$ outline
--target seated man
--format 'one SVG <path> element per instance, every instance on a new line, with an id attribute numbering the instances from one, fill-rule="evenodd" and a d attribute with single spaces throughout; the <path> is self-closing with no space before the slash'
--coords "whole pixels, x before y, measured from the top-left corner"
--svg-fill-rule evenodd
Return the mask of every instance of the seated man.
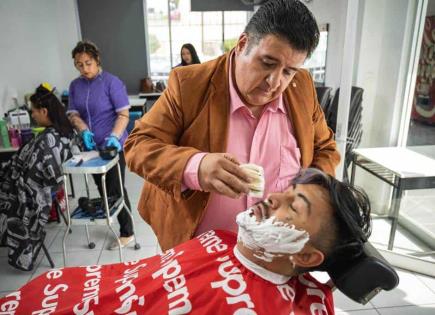
<path id="1" fill-rule="evenodd" d="M 158 256 L 131 262 L 101 266 L 76 267 L 52 270 L 38 277 L 20 289 L 0 299 L 0 309 L 21 314 L 73 313 L 78 314 L 287 314 L 334 314 L 331 290 L 328 286 L 317 281 L 305 271 L 312 270 L 326 270 L 330 264 L 342 263 L 351 256 L 357 255 L 370 232 L 370 208 L 367 196 L 362 192 L 314 169 L 308 169 L 293 180 L 291 187 L 284 192 L 271 194 L 266 200 L 239 214 L 237 220 L 239 227 L 238 236 L 230 232 L 220 231 L 209 231 Z"/>

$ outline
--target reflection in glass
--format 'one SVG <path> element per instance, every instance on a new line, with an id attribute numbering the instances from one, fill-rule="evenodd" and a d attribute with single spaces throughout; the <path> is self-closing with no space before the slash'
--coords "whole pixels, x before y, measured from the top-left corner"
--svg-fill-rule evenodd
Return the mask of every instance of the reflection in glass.
<path id="1" fill-rule="evenodd" d="M 426 16 L 420 55 L 414 96 L 411 115 L 407 145 L 409 146 L 430 145 L 435 145 L 435 60 L 435 16 Z M 432 150 L 435 158 L 435 146 Z"/>

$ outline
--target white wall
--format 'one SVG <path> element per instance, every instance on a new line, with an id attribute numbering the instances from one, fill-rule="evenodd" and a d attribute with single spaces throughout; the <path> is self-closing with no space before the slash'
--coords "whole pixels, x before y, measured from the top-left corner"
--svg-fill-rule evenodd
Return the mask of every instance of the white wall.
<path id="1" fill-rule="evenodd" d="M 364 132 L 361 147 L 388 146 L 397 144 L 397 136 L 396 132 L 399 126 L 399 118 L 404 100 L 396 97 L 405 89 L 402 81 L 409 65 L 407 61 L 410 50 L 410 30 L 414 21 L 407 21 L 408 10 L 412 10 L 416 6 L 406 0 L 365 0 L 363 8 L 363 17 L 361 33 L 359 44 L 359 56 L 356 62 L 356 78 L 355 85 L 364 88 L 363 107 L 363 127 Z"/>
<path id="2" fill-rule="evenodd" d="M 76 15 L 76 0 L 0 0 L 0 112 L 2 106 L 10 106 L 11 102 L 8 96 L 7 89 L 17 92 L 20 103 L 23 103 L 23 95 L 33 91 L 39 83 L 46 81 L 57 87 L 60 92 L 68 88 L 69 82 L 78 75 L 73 66 L 71 55 L 71 50 L 79 39 L 78 23 Z"/>
<path id="3" fill-rule="evenodd" d="M 340 87 L 341 71 L 341 64 L 343 52 L 344 38 L 346 20 L 347 0 L 331 0 L 323 1 L 316 0 L 306 4 L 315 17 L 319 25 L 325 23 L 329 23 L 328 44 L 326 67 L 325 85 L 335 88 Z"/>

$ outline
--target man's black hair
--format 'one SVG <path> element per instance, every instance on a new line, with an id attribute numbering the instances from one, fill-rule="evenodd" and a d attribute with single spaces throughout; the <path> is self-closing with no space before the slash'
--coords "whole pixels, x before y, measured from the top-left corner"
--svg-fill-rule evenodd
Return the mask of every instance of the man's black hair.
<path id="1" fill-rule="evenodd" d="M 368 239 L 371 233 L 371 219 L 370 214 L 371 210 L 369 198 L 363 190 L 340 181 L 331 176 L 313 168 L 309 168 L 301 171 L 299 175 L 292 180 L 292 184 L 313 184 L 318 185 L 326 189 L 329 195 L 330 203 L 333 211 L 331 220 L 325 220 L 322 224 L 319 232 L 314 236 L 310 240 L 314 246 L 323 252 L 325 259 L 321 265 L 311 269 L 315 270 L 327 270 L 339 260 L 351 260 L 361 254 L 363 249 L 363 245 Z"/>
<path id="2" fill-rule="evenodd" d="M 295 49 L 302 52 L 307 52 L 307 57 L 309 57 L 317 46 L 319 41 L 319 30 L 315 19 L 313 15 L 304 4 L 297 0 L 269 0 L 257 10 L 250 20 L 245 28 L 244 32 L 248 34 L 249 42 L 247 51 L 248 53 L 253 43 L 258 43 L 265 35 L 274 35 L 285 40 Z"/>

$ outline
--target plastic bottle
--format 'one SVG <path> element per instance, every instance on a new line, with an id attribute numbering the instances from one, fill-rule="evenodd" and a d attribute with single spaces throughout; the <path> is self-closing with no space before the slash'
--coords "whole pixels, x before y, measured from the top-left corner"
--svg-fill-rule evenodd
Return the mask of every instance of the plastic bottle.
<path id="1" fill-rule="evenodd" d="M 25 128 L 21 129 L 21 139 L 22 145 L 24 145 L 31 141 L 33 138 L 33 136 L 32 129 L 28 128 Z"/>
<path id="2" fill-rule="evenodd" d="M 19 148 L 21 145 L 20 136 L 18 130 L 19 129 L 12 128 L 10 129 L 9 130 L 9 136 L 12 147 L 17 148 Z"/>
<path id="3" fill-rule="evenodd" d="M 2 145 L 5 148 L 10 148 L 11 146 L 9 139 L 7 124 L 5 120 L 4 119 L 0 119 L 0 134 Z"/>

